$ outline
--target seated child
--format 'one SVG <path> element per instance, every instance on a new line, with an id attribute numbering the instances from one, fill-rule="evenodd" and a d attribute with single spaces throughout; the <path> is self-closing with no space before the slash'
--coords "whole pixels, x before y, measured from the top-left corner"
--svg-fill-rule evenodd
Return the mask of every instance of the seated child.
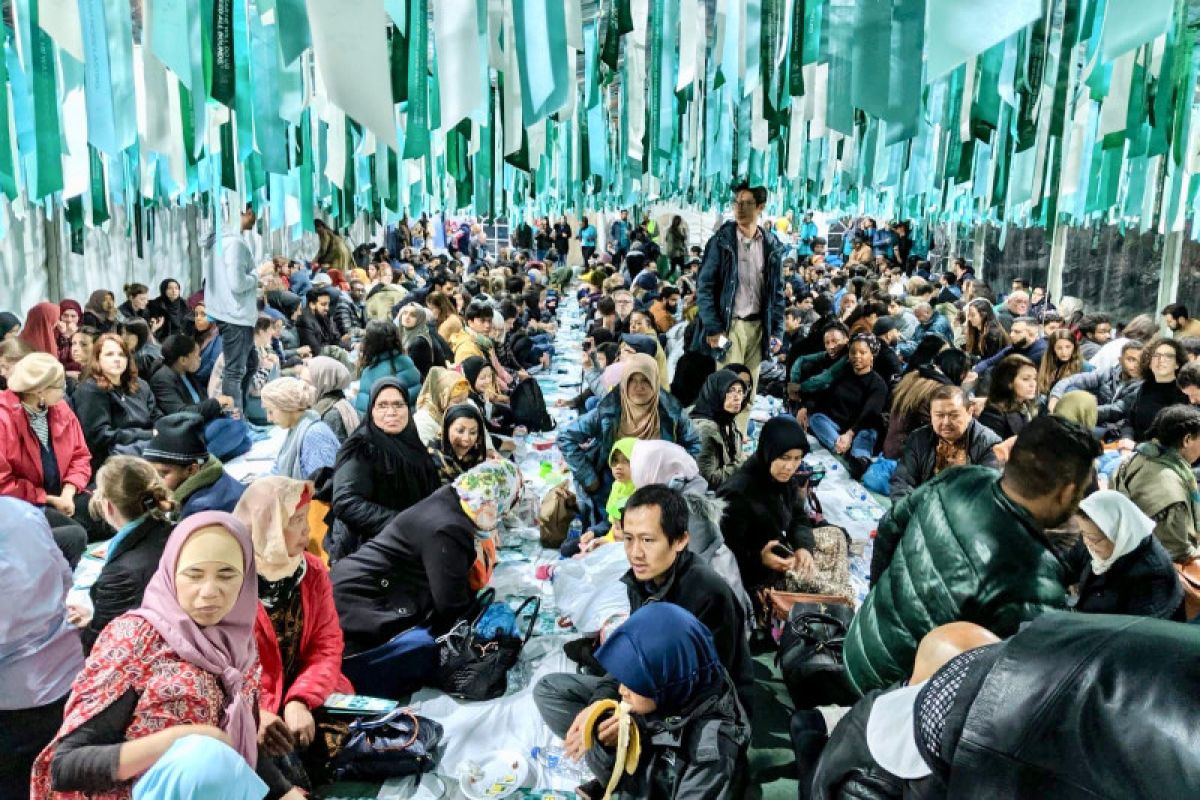
<path id="1" fill-rule="evenodd" d="M 658 602 L 641 607 L 610 635 L 596 653 L 596 658 L 619 684 L 620 699 L 627 707 L 641 748 L 634 773 L 622 776 L 617 786 L 622 796 L 687 800 L 723 800 L 743 796 L 744 778 L 739 764 L 744 758 L 750 737 L 750 726 L 729 676 L 717 657 L 711 632 L 694 615 L 674 604 Z M 592 747 L 585 752 L 583 724 L 577 720 L 565 737 L 565 753 L 572 758 L 583 757 L 597 778 L 576 789 L 579 797 L 602 799 L 617 761 L 619 720 L 615 712 L 595 720 Z"/>
<path id="2" fill-rule="evenodd" d="M 631 457 L 636 438 L 628 437 L 615 442 L 610 453 L 609 464 L 614 480 L 605 508 L 608 519 L 606 523 L 586 532 L 576 540 L 567 540 L 559 550 L 563 557 L 572 557 L 581 553 L 586 553 L 602 545 L 623 539 L 620 520 L 624 506 L 635 490 L 631 477 Z"/>

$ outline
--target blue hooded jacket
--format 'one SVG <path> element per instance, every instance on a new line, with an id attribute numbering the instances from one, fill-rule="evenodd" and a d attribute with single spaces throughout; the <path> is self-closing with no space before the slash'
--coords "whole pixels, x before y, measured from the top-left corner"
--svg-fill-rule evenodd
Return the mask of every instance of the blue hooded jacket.
<path id="1" fill-rule="evenodd" d="M 595 657 L 612 677 L 637 694 L 654 700 L 658 706 L 655 715 L 664 716 L 680 712 L 693 700 L 702 694 L 724 686 L 723 668 L 718 658 L 711 632 L 691 613 L 672 603 L 654 602 L 639 608 L 607 640 L 596 652 Z"/>

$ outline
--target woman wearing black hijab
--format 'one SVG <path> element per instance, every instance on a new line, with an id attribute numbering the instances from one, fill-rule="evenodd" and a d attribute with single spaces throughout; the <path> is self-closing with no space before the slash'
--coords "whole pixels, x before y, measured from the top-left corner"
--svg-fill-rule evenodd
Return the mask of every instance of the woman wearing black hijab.
<path id="1" fill-rule="evenodd" d="M 815 540 L 804 509 L 804 496 L 796 473 L 809 448 L 806 434 L 794 417 L 782 416 L 769 419 L 762 428 L 757 451 L 719 488 L 717 495 L 727 502 L 722 528 L 725 540 L 737 559 L 744 585 L 751 597 L 756 597 L 758 589 L 775 584 L 789 571 L 810 575 L 814 569 L 813 555 Z"/>
<path id="2" fill-rule="evenodd" d="M 334 467 L 331 512 L 333 520 L 323 546 L 333 562 L 343 558 L 374 537 L 396 514 L 428 496 L 440 487 L 435 465 L 428 451 L 419 439 L 403 385 L 393 378 L 385 378 L 376 382 L 372 389 L 367 411 L 362 423 L 341 446 Z"/>
<path id="3" fill-rule="evenodd" d="M 744 460 L 743 449 L 744 436 L 734 420 L 744 407 L 750 387 L 733 371 L 723 369 L 710 376 L 703 385 L 690 414 L 701 441 L 701 451 L 697 461 L 701 474 L 714 490 L 731 477 Z"/>
<path id="4" fill-rule="evenodd" d="M 440 481 L 443 486 L 450 483 L 459 476 L 481 463 L 487 458 L 487 428 L 485 419 L 474 403 L 467 402 L 451 406 L 445 414 L 440 438 L 431 443 L 428 449 L 439 474 Z"/>
<path id="5" fill-rule="evenodd" d="M 480 410 L 486 422 L 488 431 L 492 434 L 512 436 L 515 424 L 507 399 L 496 395 L 494 371 L 489 361 L 480 356 L 471 356 L 461 363 L 462 372 L 470 387 L 470 399 Z"/>
<path id="6" fill-rule="evenodd" d="M 180 284 L 174 278 L 167 278 L 160 282 L 160 292 L 159 296 L 151 300 L 147 308 L 147 317 L 162 317 L 164 321 L 163 327 L 156 332 L 156 338 L 161 341 L 172 335 L 185 333 L 185 326 L 190 320 L 191 314 L 186 301 L 181 294 Z"/>

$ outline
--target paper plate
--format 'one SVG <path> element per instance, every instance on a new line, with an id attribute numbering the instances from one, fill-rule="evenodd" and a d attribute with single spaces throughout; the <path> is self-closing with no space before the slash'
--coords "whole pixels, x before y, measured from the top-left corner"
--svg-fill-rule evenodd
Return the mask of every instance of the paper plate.
<path id="1" fill-rule="evenodd" d="M 479 762 L 464 762 L 459 769 L 459 784 L 462 794 L 470 800 L 493 800 L 511 795 L 518 790 L 526 782 L 529 772 L 529 764 L 525 756 L 514 750 L 497 750 Z"/>

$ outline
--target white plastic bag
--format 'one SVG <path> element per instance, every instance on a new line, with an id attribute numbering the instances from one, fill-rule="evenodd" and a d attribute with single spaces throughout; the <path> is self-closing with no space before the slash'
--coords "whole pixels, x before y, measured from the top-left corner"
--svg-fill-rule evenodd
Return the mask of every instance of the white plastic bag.
<path id="1" fill-rule="evenodd" d="M 628 615 L 630 610 L 626 585 L 619 580 L 630 568 L 622 545 L 611 542 L 594 550 L 580 559 L 568 559 L 556 563 L 552 582 L 559 612 L 571 619 L 577 630 L 584 634 L 596 634 L 608 619 L 620 614 Z"/>

